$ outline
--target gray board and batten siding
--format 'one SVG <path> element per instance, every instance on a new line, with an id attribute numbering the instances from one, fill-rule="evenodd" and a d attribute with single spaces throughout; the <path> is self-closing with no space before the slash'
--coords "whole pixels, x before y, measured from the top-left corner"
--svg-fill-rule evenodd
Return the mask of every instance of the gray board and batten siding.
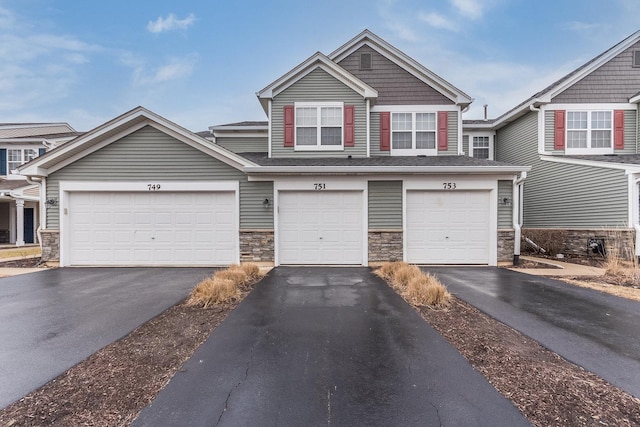
<path id="1" fill-rule="evenodd" d="M 438 151 L 438 155 L 458 155 L 458 112 L 454 111 L 448 111 L 448 145 L 446 151 Z M 389 156 L 391 151 L 380 151 L 380 112 L 372 112 L 370 115 L 370 139 L 371 143 L 370 152 L 370 156 Z M 409 108 L 407 112 L 411 112 Z"/>
<path id="2" fill-rule="evenodd" d="M 368 226 L 370 230 L 393 230 L 402 231 L 402 215 L 403 185 L 402 181 L 369 181 L 368 186 Z"/>
<path id="3" fill-rule="evenodd" d="M 369 46 L 364 45 L 338 63 L 343 68 L 378 91 L 377 105 L 454 105 L 453 101 L 435 89 L 428 85 Z M 360 66 L 360 53 L 371 54 L 372 69 L 362 70 Z"/>
<path id="4" fill-rule="evenodd" d="M 624 110 L 624 149 L 615 149 L 615 154 L 637 154 L 637 149 L 636 133 L 637 127 L 637 112 L 633 110 Z M 554 154 L 563 154 L 565 150 L 557 150 L 554 148 L 555 130 L 555 111 L 551 110 L 544 111 L 545 117 L 545 133 L 544 137 L 545 141 L 545 151 Z"/>
<path id="5" fill-rule="evenodd" d="M 235 153 L 268 153 L 268 138 L 266 133 L 264 137 L 248 137 L 240 136 L 230 137 L 220 136 L 215 138 L 215 143 L 226 149 Z"/>
<path id="6" fill-rule="evenodd" d="M 632 60 L 633 52 L 640 49 L 640 42 L 638 42 L 592 72 L 573 85 L 551 99 L 553 103 L 628 103 L 628 99 L 638 93 L 640 86 L 640 67 L 633 67 Z"/>
<path id="7" fill-rule="evenodd" d="M 350 155 L 354 157 L 367 157 L 366 138 L 366 105 L 363 97 L 341 82 L 321 69 L 315 69 L 274 97 L 271 114 L 272 138 L 272 157 L 346 157 Z M 284 147 L 284 106 L 296 104 L 294 102 L 342 102 L 346 105 L 355 105 L 355 143 L 353 147 L 345 147 L 341 150 L 295 151 L 294 147 Z"/>
<path id="8" fill-rule="evenodd" d="M 542 161 L 538 153 L 537 128 L 537 113 L 532 112 L 496 131 L 496 150 L 497 160 L 514 164 L 526 164 L 532 166 L 524 185 L 524 228 L 596 228 L 625 226 L 627 222 L 627 178 L 624 171 L 588 166 L 574 165 Z"/>
<path id="9" fill-rule="evenodd" d="M 147 126 L 51 174 L 47 179 L 47 197 L 59 197 L 59 181 L 113 181 L 146 180 L 204 181 L 212 180 L 239 181 L 240 191 L 240 229 L 273 229 L 273 203 L 267 209 L 263 205 L 264 198 L 273 198 L 273 182 L 248 182 L 244 173 L 150 126 Z M 59 229 L 59 216 L 58 205 L 47 208 L 47 229 Z"/>

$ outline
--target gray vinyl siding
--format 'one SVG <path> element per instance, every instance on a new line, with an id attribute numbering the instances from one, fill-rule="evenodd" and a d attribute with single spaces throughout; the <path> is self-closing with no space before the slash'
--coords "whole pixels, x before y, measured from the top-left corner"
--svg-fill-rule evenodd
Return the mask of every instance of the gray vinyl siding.
<path id="1" fill-rule="evenodd" d="M 54 173 L 47 178 L 47 197 L 59 197 L 59 181 L 79 181 L 86 180 L 109 181 L 140 180 L 148 181 L 161 180 L 189 181 L 208 180 L 216 180 L 239 181 L 240 189 L 240 228 L 273 228 L 273 204 L 266 210 L 261 203 L 266 198 L 272 199 L 273 193 L 272 183 L 248 182 L 246 176 L 242 172 L 187 145 L 151 127 L 147 126 L 77 161 Z M 57 206 L 47 208 L 47 229 L 59 229 L 59 212 Z"/>
<path id="2" fill-rule="evenodd" d="M 339 62 L 340 66 L 378 91 L 377 105 L 448 105 L 455 104 L 452 100 L 408 72 L 373 49 L 365 45 L 360 48 Z M 360 70 L 360 53 L 370 53 L 372 57 L 372 70 Z"/>
<path id="3" fill-rule="evenodd" d="M 272 129 L 272 157 L 346 157 L 350 154 L 354 157 L 366 157 L 366 105 L 364 99 L 351 89 L 321 69 L 316 69 L 277 95 L 273 100 L 271 121 Z M 294 151 L 294 147 L 284 147 L 284 132 L 283 125 L 284 105 L 294 105 L 295 102 L 342 102 L 346 105 L 355 105 L 355 142 L 354 147 L 346 147 L 342 150 L 330 151 L 325 150 L 319 151 Z"/>
<path id="4" fill-rule="evenodd" d="M 268 153 L 268 138 L 265 133 L 265 137 L 227 137 L 221 136 L 216 138 L 216 144 L 235 153 Z"/>
<path id="5" fill-rule="evenodd" d="M 636 94 L 640 85 L 640 68 L 632 68 L 632 51 L 640 49 L 640 42 L 630 47 L 552 99 L 553 103 L 628 103 L 628 98 Z"/>
<path id="6" fill-rule="evenodd" d="M 470 151 L 469 138 L 470 140 L 469 135 L 463 135 L 462 146 L 463 151 L 464 155 L 469 156 L 471 155 Z"/>
<path id="7" fill-rule="evenodd" d="M 380 112 L 375 112 L 370 114 L 370 137 L 371 145 L 370 152 L 371 156 L 390 156 L 390 151 L 380 151 Z M 458 155 L 458 117 L 459 113 L 450 111 L 448 114 L 448 149 L 445 151 L 438 151 L 438 155 Z"/>
<path id="8" fill-rule="evenodd" d="M 633 154 L 637 153 L 637 116 L 637 112 L 633 110 L 625 110 L 624 117 L 624 149 L 616 149 L 615 154 Z M 544 127 L 545 131 L 545 151 L 550 153 L 559 154 L 563 154 L 565 150 L 558 150 L 554 149 L 555 135 L 555 111 L 545 111 L 545 123 Z"/>
<path id="9" fill-rule="evenodd" d="M 528 174 L 524 187 L 524 227 L 533 228 L 585 228 L 618 227 L 627 223 L 627 180 L 624 171 L 603 168 L 556 163 L 541 161 L 537 151 L 537 113 L 532 112 L 497 131 L 497 160 L 517 164 L 531 165 L 532 169 Z"/>
<path id="10" fill-rule="evenodd" d="M 368 186 L 368 225 L 369 229 L 393 229 L 402 230 L 402 181 L 369 181 Z"/>
<path id="11" fill-rule="evenodd" d="M 513 194 L 513 185 L 512 181 L 502 180 L 498 182 L 498 229 L 509 229 L 513 228 L 512 214 L 513 210 L 512 200 Z M 507 199 L 507 204 L 503 201 Z"/>

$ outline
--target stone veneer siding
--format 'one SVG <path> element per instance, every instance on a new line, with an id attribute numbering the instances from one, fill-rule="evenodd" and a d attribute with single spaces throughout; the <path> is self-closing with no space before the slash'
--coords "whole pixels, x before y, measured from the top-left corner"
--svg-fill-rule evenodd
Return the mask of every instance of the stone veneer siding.
<path id="1" fill-rule="evenodd" d="M 403 261 L 403 232 L 394 230 L 369 230 L 368 235 L 368 254 L 369 262 L 398 261 Z"/>
<path id="2" fill-rule="evenodd" d="M 274 230 L 240 230 L 239 234 L 240 238 L 239 247 L 240 245 L 240 262 L 274 262 L 275 257 L 274 244 Z"/>
<path id="3" fill-rule="evenodd" d="M 621 258 L 632 259 L 635 255 L 635 231 L 632 229 L 606 229 L 562 229 L 566 234 L 563 249 L 560 253 L 570 256 L 586 258 L 596 257 L 601 258 L 600 254 L 587 251 L 587 240 L 593 238 L 604 238 L 605 250 L 609 253 L 616 251 Z M 544 229 L 523 229 L 523 235 L 528 230 L 546 230 Z M 523 241 L 522 248 L 529 247 Z M 551 231 L 556 229 L 547 229 Z"/>
<path id="4" fill-rule="evenodd" d="M 60 258 L 60 235 L 59 230 L 41 230 L 42 248 L 42 253 L 41 260 L 44 262 L 48 262 L 53 261 L 58 262 Z"/>
<path id="5" fill-rule="evenodd" d="M 497 262 L 513 262 L 514 251 L 514 247 L 515 231 L 512 229 L 498 229 L 497 232 Z"/>

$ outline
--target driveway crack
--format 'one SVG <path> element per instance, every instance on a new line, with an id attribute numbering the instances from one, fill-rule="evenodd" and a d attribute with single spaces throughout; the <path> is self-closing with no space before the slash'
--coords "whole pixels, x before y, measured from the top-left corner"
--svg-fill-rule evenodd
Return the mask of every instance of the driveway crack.
<path id="1" fill-rule="evenodd" d="M 230 399 L 235 390 L 239 388 L 244 381 L 248 378 L 250 368 L 252 364 L 253 358 L 254 350 L 257 344 L 257 339 L 251 347 L 249 357 L 245 371 L 244 377 L 230 390 L 225 400 L 224 408 L 220 414 L 216 423 L 216 426 L 219 425 L 223 417 L 227 410 Z"/>

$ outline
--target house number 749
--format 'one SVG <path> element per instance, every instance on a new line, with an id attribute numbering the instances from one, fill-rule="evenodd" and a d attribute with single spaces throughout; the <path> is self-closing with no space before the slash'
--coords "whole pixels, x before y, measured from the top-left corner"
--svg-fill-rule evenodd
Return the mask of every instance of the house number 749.
<path id="1" fill-rule="evenodd" d="M 453 190 L 457 188 L 456 183 L 450 182 L 444 182 L 443 185 L 443 189 L 448 190 Z"/>
<path id="2" fill-rule="evenodd" d="M 148 186 L 148 191 L 157 191 L 161 189 L 161 185 L 159 184 L 147 184 Z"/>

